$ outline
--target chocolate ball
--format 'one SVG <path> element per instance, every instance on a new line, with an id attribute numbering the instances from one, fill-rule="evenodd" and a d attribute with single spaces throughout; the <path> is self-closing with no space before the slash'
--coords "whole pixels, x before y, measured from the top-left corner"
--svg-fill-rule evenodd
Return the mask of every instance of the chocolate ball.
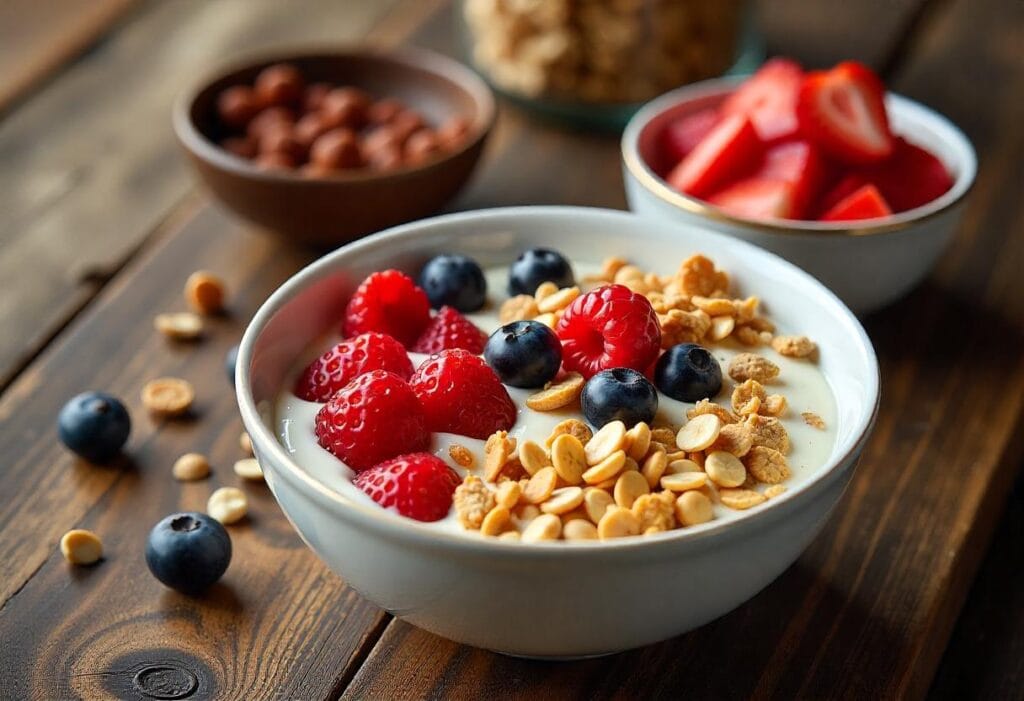
<path id="1" fill-rule="evenodd" d="M 294 115 L 292 111 L 283 107 L 278 106 L 265 109 L 259 112 L 249 123 L 247 127 L 247 135 L 254 140 L 258 141 L 265 130 L 282 123 L 289 125 L 294 124 Z"/>
<path id="2" fill-rule="evenodd" d="M 335 170 L 359 167 L 363 164 L 362 158 L 355 133 L 351 130 L 346 128 L 336 128 L 325 133 L 315 140 L 310 150 L 310 161 L 323 167 Z"/>
<path id="3" fill-rule="evenodd" d="M 331 91 L 325 96 L 321 110 L 327 123 L 333 127 L 344 127 L 357 130 L 362 128 L 366 124 L 368 99 L 363 92 L 352 88 L 339 88 Z"/>
<path id="4" fill-rule="evenodd" d="M 301 117 L 296 123 L 294 127 L 293 134 L 298 143 L 308 150 L 316 139 L 330 129 L 330 125 L 322 114 L 318 112 L 310 112 Z"/>
<path id="5" fill-rule="evenodd" d="M 219 94 L 217 100 L 217 112 L 221 122 L 233 129 L 242 130 L 256 114 L 259 108 L 257 99 L 253 90 L 246 86 L 234 86 L 228 88 Z"/>
<path id="6" fill-rule="evenodd" d="M 255 92 L 261 104 L 265 106 L 284 105 L 297 105 L 303 96 L 304 80 L 300 72 L 295 66 L 288 64 L 276 64 L 263 69 L 258 75 L 255 81 Z"/>
<path id="7" fill-rule="evenodd" d="M 261 133 L 258 143 L 259 154 L 276 153 L 281 153 L 285 154 L 295 161 L 301 160 L 304 156 L 306 150 L 297 140 L 294 135 L 292 126 L 284 123 L 278 123 L 269 126 Z"/>

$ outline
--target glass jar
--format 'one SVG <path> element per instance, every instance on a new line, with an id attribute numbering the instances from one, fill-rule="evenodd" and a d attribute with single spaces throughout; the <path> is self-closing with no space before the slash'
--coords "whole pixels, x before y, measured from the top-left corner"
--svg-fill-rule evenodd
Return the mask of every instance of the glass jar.
<path id="1" fill-rule="evenodd" d="M 744 63 L 757 64 L 759 52 L 751 40 L 746 0 L 462 0 L 459 8 L 471 62 L 498 91 L 552 114 L 597 124 L 621 125 L 641 103 L 680 85 L 720 75 L 736 67 L 739 57 L 752 53 Z"/>

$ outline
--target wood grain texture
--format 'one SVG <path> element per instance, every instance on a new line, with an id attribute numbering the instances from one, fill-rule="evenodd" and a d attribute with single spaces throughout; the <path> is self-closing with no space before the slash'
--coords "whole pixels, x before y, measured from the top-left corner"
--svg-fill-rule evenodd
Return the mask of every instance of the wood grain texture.
<path id="1" fill-rule="evenodd" d="M 132 7 L 139 0 L 49 0 L 45 3 L 34 0 L 5 0 L 0 6 L 0 114 L 10 107 L 11 103 L 62 65 L 84 50 Z"/>
<path id="2" fill-rule="evenodd" d="M 176 146 L 170 124 L 170 107 L 175 96 L 213 66 L 244 54 L 296 42 L 357 42 L 394 5 L 394 1 L 340 3 L 329 0 L 182 0 L 174 2 L 146 2 L 103 43 L 0 123 L 0 213 L 0 275 L 5 290 L 18 290 L 18 295 L 0 294 L 0 389 L 24 364 L 114 274 L 194 182 Z"/>

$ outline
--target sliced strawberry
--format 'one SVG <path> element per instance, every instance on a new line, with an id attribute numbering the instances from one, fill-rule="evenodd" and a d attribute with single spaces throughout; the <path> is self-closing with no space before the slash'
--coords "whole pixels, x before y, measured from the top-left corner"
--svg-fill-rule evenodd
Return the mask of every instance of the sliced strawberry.
<path id="1" fill-rule="evenodd" d="M 799 125 L 795 110 L 799 91 L 804 75 L 802 68 L 792 60 L 776 58 L 768 61 L 724 101 L 721 107 L 721 115 L 743 114 L 750 118 L 761 140 L 768 143 L 791 137 L 796 134 Z"/>
<path id="2" fill-rule="evenodd" d="M 741 180 L 710 196 L 708 202 L 736 216 L 756 220 L 779 219 L 793 219 L 795 184 L 784 180 L 759 177 L 749 177 Z"/>
<path id="3" fill-rule="evenodd" d="M 892 215 L 892 210 L 876 186 L 868 184 L 858 189 L 840 201 L 820 218 L 821 221 L 846 221 L 878 218 Z"/>
<path id="4" fill-rule="evenodd" d="M 796 109 L 801 129 L 805 136 L 814 140 L 831 155 L 845 162 L 856 164 L 875 163 L 887 158 L 893 151 L 893 140 L 884 103 L 885 88 L 881 81 L 869 68 L 858 62 L 848 61 L 839 64 L 830 71 L 818 71 L 807 74 L 801 87 Z"/>
<path id="5" fill-rule="evenodd" d="M 808 141 L 794 141 L 781 144 L 768 150 L 761 166 L 754 176 L 770 180 L 780 180 L 792 185 L 791 203 L 788 218 L 798 219 L 805 218 L 808 214 L 813 200 L 823 188 L 827 177 L 828 167 L 817 146 Z"/>
<path id="6" fill-rule="evenodd" d="M 749 119 L 742 115 L 732 115 L 722 120 L 707 135 L 669 174 L 667 179 L 670 185 L 683 193 L 703 198 L 731 179 L 755 166 L 762 153 L 762 145 Z"/>
<path id="7" fill-rule="evenodd" d="M 710 108 L 676 119 L 667 125 L 661 135 L 661 144 L 664 154 L 665 162 L 673 165 L 679 162 L 695 148 L 713 128 L 719 119 L 718 111 Z"/>
<path id="8" fill-rule="evenodd" d="M 939 197 L 953 186 L 953 179 L 943 163 L 932 154 L 900 137 L 896 137 L 892 157 L 885 161 L 862 171 L 866 180 L 875 184 L 895 212 L 899 212 L 918 207 Z"/>

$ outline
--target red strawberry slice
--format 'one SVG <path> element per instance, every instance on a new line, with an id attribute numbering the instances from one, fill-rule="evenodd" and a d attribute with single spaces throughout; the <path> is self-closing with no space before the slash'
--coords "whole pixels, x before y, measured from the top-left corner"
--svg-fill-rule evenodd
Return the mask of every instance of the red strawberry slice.
<path id="1" fill-rule="evenodd" d="M 428 425 L 432 431 L 454 433 L 484 440 L 497 430 L 509 430 L 516 421 L 517 410 L 506 389 L 492 369 L 479 356 L 461 349 L 443 351 L 430 357 L 417 368 L 410 383 L 426 413 Z"/>
<path id="2" fill-rule="evenodd" d="M 825 183 L 828 169 L 825 161 L 815 145 L 807 141 L 793 141 L 776 146 L 768 150 L 763 163 L 755 175 L 768 180 L 780 180 L 792 185 L 791 202 L 786 217 L 794 219 L 804 218 L 809 211 L 811 203 Z"/>
<path id="3" fill-rule="evenodd" d="M 779 179 L 772 179 L 760 177 L 751 177 L 739 181 L 708 197 L 708 202 L 735 216 L 743 218 L 759 220 L 780 219 L 793 219 L 796 184 Z"/>
<path id="4" fill-rule="evenodd" d="M 687 155 L 700 143 L 716 124 L 719 118 L 718 112 L 713 109 L 705 109 L 677 119 L 667 125 L 661 135 L 661 143 L 666 162 L 675 165 Z"/>
<path id="5" fill-rule="evenodd" d="M 451 508 L 454 493 L 461 481 L 456 473 L 440 459 L 428 453 L 420 452 L 400 456 L 384 462 L 358 474 L 353 481 L 354 485 L 383 507 L 393 507 L 403 516 L 426 522 L 437 521 L 446 516 Z"/>
<path id="6" fill-rule="evenodd" d="M 391 336 L 370 332 L 341 342 L 310 363 L 295 384 L 294 394 L 305 401 L 326 402 L 339 390 L 343 388 L 353 379 L 372 370 L 387 370 L 407 380 L 412 375 L 413 367 L 405 348 Z"/>
<path id="7" fill-rule="evenodd" d="M 724 101 L 721 107 L 721 115 L 743 114 L 750 118 L 761 140 L 767 142 L 773 142 L 793 136 L 798 130 L 798 121 L 795 110 L 800 88 L 804 75 L 802 68 L 792 60 L 776 58 L 768 61 Z"/>
<path id="8" fill-rule="evenodd" d="M 821 217 L 820 221 L 846 221 L 878 218 L 892 215 L 892 210 L 876 186 L 868 184 L 860 188 L 839 202 Z"/>
<path id="9" fill-rule="evenodd" d="M 695 197 L 704 198 L 726 182 L 735 179 L 737 175 L 755 166 L 762 153 L 762 145 L 749 119 L 742 115 L 731 115 L 719 122 L 695 148 L 671 170 L 667 178 L 670 185 L 681 192 Z"/>
<path id="10" fill-rule="evenodd" d="M 934 155 L 900 137 L 896 137 L 892 157 L 885 161 L 862 171 L 865 179 L 875 184 L 895 212 L 900 212 L 923 205 L 941 196 L 953 186 L 953 179 L 943 163 Z"/>
<path id="11" fill-rule="evenodd" d="M 411 350 L 418 353 L 431 354 L 448 349 L 460 348 L 475 354 L 482 353 L 488 338 L 486 334 L 455 309 L 444 305 L 433 318 L 430 323 L 413 345 Z"/>
<path id="12" fill-rule="evenodd" d="M 832 187 L 823 194 L 814 209 L 817 213 L 818 219 L 823 214 L 831 209 L 842 200 L 864 186 L 870 184 L 860 172 L 854 172 L 844 176 Z"/>
<path id="13" fill-rule="evenodd" d="M 893 140 L 884 103 L 885 88 L 878 76 L 860 62 L 847 61 L 828 71 L 818 71 L 807 74 L 801 86 L 796 110 L 801 129 L 806 136 L 812 139 L 830 154 L 845 162 L 856 164 L 874 163 L 887 158 L 893 151 Z"/>
<path id="14" fill-rule="evenodd" d="M 354 336 L 367 332 L 378 332 L 390 335 L 408 347 L 414 342 L 430 321 L 430 303 L 424 291 L 415 284 L 411 278 L 396 270 L 387 270 L 371 274 L 361 284 L 352 296 L 346 307 L 343 332 L 345 336 Z"/>

